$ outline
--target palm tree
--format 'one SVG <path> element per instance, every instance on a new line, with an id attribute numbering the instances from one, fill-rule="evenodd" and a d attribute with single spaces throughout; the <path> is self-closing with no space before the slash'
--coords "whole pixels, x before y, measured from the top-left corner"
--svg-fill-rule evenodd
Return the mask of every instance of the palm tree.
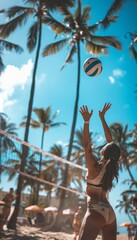
<path id="1" fill-rule="evenodd" d="M 64 18 L 62 23 L 54 19 L 50 16 L 45 16 L 44 22 L 50 26 L 55 32 L 57 37 L 60 34 L 67 36 L 57 42 L 50 44 L 44 48 L 43 53 L 43 57 L 56 53 L 68 44 L 70 50 L 68 55 L 62 68 L 62 70 L 66 63 L 72 62 L 72 58 L 75 53 L 77 54 L 77 59 L 78 63 L 77 70 L 78 68 L 77 75 L 76 95 L 73 113 L 73 119 L 71 129 L 70 138 L 67 156 L 67 159 L 70 160 L 71 156 L 72 149 L 75 130 L 77 118 L 78 108 L 79 97 L 80 85 L 81 59 L 81 48 L 80 43 L 85 44 L 87 51 L 91 54 L 101 54 L 102 52 L 107 55 L 108 45 L 109 45 L 117 49 L 121 50 L 121 45 L 119 41 L 115 37 L 109 36 L 97 36 L 94 34 L 98 29 L 101 26 L 105 28 L 109 26 L 111 23 L 116 21 L 116 16 L 113 16 L 114 13 L 119 10 L 122 5 L 123 1 L 114 1 L 114 2 L 108 11 L 104 19 L 93 25 L 88 25 L 88 21 L 90 20 L 90 13 L 91 7 L 85 7 L 82 11 L 81 0 L 78 0 L 78 6 L 75 11 L 74 16 L 69 9 L 64 7 L 60 8 L 60 10 L 65 17 Z M 59 208 L 62 209 L 64 206 L 65 195 L 65 191 L 62 191 L 62 194 Z M 64 177 L 64 181 L 63 185 L 67 187 L 68 171 L 68 166 L 67 164 Z"/>
<path id="2" fill-rule="evenodd" d="M 40 128 L 42 129 L 41 140 L 41 146 L 40 146 L 43 151 L 44 141 L 45 133 L 51 128 L 60 126 L 61 125 L 65 125 L 65 123 L 63 122 L 54 122 L 55 119 L 59 113 L 59 111 L 56 111 L 53 115 L 52 117 L 51 112 L 51 108 L 50 106 L 45 109 L 41 108 L 34 108 L 33 111 L 36 115 L 38 119 L 39 120 L 31 119 L 30 122 L 30 126 L 35 129 Z M 42 155 L 43 154 L 40 154 L 39 170 L 39 174 L 38 174 L 40 177 L 41 173 Z M 38 181 L 38 186 L 36 196 L 36 204 L 38 203 L 39 193 L 39 191 L 40 185 Z M 25 127 L 26 126 L 26 122 L 24 122 L 20 124 L 21 127 Z M 27 117 L 24 118 L 27 119 Z"/>
<path id="3" fill-rule="evenodd" d="M 0 76 L 3 71 L 4 71 L 5 67 L 5 66 L 2 59 L 2 54 L 4 49 L 8 51 L 14 51 L 18 53 L 22 53 L 23 51 L 23 49 L 18 45 L 11 42 L 5 40 L 1 38 L 0 39 Z"/>
<path id="4" fill-rule="evenodd" d="M 81 127 L 81 129 L 76 131 L 75 134 L 74 142 L 73 143 L 73 147 L 74 151 L 72 155 L 73 159 L 73 161 L 74 161 L 78 164 L 82 166 L 85 166 L 86 168 L 85 163 L 84 146 L 83 134 L 83 130 Z M 94 157 L 98 160 L 99 160 L 99 154 L 98 147 L 95 146 L 95 137 L 91 131 L 90 134 L 90 140 L 91 144 Z"/>
<path id="5" fill-rule="evenodd" d="M 37 152 L 33 152 L 29 150 L 29 155 L 28 153 L 27 163 L 25 167 L 25 173 L 29 174 L 30 175 L 38 177 L 38 167 L 39 163 L 38 159 L 39 155 L 38 156 Z M 11 165 L 16 171 L 20 170 L 20 168 L 22 157 L 22 151 L 17 148 L 20 148 L 16 145 L 12 150 L 11 154 L 9 155 L 8 160 L 4 163 L 10 167 Z M 23 181 L 22 190 L 29 186 L 30 186 L 32 195 L 35 196 L 36 194 L 36 185 L 34 180 L 26 177 L 24 177 Z M 8 176 L 8 181 L 11 181 L 16 178 L 17 180 L 17 173 L 14 171 L 10 171 L 10 169 L 6 169 L 5 172 Z M 35 197 L 31 203 L 31 204 L 35 204 Z"/>
<path id="6" fill-rule="evenodd" d="M 15 136 L 17 136 L 17 132 L 16 134 L 17 129 L 15 124 L 13 123 L 9 123 L 9 120 L 7 115 L 3 113 L 0 113 L 0 129 L 1 129 L 6 132 Z M 0 166 L 2 163 L 1 164 L 2 153 L 6 152 L 8 148 L 12 149 L 14 146 L 14 142 L 9 138 L 5 135 L 1 134 L 0 135 Z"/>
<path id="7" fill-rule="evenodd" d="M 131 42 L 129 46 L 130 56 L 134 58 L 137 63 L 137 52 L 136 48 L 137 44 L 137 32 L 133 33 L 129 32 L 125 35 L 127 36 L 127 34 L 130 36 Z"/>
<path id="8" fill-rule="evenodd" d="M 29 101 L 27 115 L 27 121 L 24 136 L 24 141 L 28 142 L 29 130 L 30 122 L 33 104 L 35 87 L 36 78 L 36 74 L 37 70 L 41 44 L 42 36 L 42 26 L 43 18 L 47 13 L 48 15 L 48 11 L 52 11 L 60 7 L 61 4 L 64 4 L 64 6 L 73 6 L 73 0 L 66 0 L 62 1 L 56 0 L 51 1 L 49 0 L 38 0 L 40 1 L 34 0 L 25 0 L 23 1 L 25 4 L 29 4 L 29 6 L 14 6 L 10 8 L 6 11 L 6 15 L 9 20 L 7 23 L 0 25 L 0 29 L 1 35 L 4 38 L 8 37 L 15 29 L 19 26 L 25 25 L 30 16 L 32 16 L 34 21 L 28 32 L 27 45 L 29 52 L 32 52 L 36 47 L 36 54 L 34 64 L 34 65 L 31 88 Z M 20 174 L 19 176 L 17 190 L 17 198 L 16 203 L 15 210 L 13 214 L 9 223 L 9 228 L 16 229 L 16 221 L 19 209 L 20 200 L 21 188 L 23 182 L 23 178 Z M 23 157 L 22 162 L 20 168 L 21 171 L 24 171 L 27 155 L 27 150 L 25 146 L 24 145 L 22 149 L 23 153 Z"/>
<path id="9" fill-rule="evenodd" d="M 133 222 L 130 212 L 130 211 L 134 210 L 133 209 L 131 202 L 131 199 L 128 198 L 127 194 L 123 194 L 122 192 L 121 196 L 122 194 L 122 200 L 118 200 L 119 203 L 116 205 L 116 208 L 119 208 L 119 212 L 120 212 L 124 209 L 126 214 L 127 214 L 131 222 Z"/>
<path id="10" fill-rule="evenodd" d="M 128 172 L 131 179 L 132 180 L 134 181 L 135 180 L 130 168 L 132 152 L 132 148 L 131 143 L 133 134 L 132 131 L 128 132 L 128 126 L 127 124 L 124 128 L 121 123 L 115 123 L 110 126 L 110 127 L 114 140 L 119 143 L 119 144 L 121 151 L 121 156 L 120 160 L 121 170 L 123 165 L 124 166 Z"/>

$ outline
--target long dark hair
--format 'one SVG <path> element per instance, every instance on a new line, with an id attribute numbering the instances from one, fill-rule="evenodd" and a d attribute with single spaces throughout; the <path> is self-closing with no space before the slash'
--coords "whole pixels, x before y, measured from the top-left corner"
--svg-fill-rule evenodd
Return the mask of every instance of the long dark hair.
<path id="1" fill-rule="evenodd" d="M 118 176 L 119 166 L 118 161 L 120 157 L 120 149 L 116 143 L 112 142 L 107 144 L 103 147 L 104 157 L 105 160 L 110 160 L 110 161 L 106 167 L 106 170 L 104 175 L 102 179 L 103 189 L 106 190 L 111 190 L 113 186 L 113 180 L 117 180 L 115 181 L 118 182 Z"/>

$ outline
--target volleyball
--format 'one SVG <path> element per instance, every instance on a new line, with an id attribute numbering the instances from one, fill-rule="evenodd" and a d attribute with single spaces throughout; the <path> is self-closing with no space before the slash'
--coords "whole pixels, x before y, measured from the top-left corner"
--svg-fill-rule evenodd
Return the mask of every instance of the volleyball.
<path id="1" fill-rule="evenodd" d="M 89 59 L 85 60 L 84 65 L 83 63 L 84 70 L 87 75 L 92 77 L 96 76 L 100 74 L 102 70 L 102 62 L 97 58 L 87 58 Z"/>

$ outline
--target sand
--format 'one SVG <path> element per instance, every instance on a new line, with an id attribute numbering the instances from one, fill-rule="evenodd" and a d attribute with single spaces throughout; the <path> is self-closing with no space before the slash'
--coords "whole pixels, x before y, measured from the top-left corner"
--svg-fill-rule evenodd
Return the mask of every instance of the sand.
<path id="1" fill-rule="evenodd" d="M 74 236 L 75 235 L 67 233 L 61 232 L 51 232 L 45 231 L 44 233 L 41 228 L 26 226 L 18 226 L 16 231 L 10 230 L 5 230 L 1 232 L 0 233 L 0 239 L 3 240 L 73 240 Z M 120 234 L 117 236 L 117 240 L 128 240 L 127 235 L 123 234 Z M 101 240 L 102 239 L 100 235 L 97 239 L 97 240 Z"/>

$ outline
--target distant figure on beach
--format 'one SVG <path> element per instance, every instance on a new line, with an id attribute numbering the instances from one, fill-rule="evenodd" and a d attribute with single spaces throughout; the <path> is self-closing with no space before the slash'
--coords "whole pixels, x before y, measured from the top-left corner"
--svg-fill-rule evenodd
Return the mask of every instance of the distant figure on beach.
<path id="1" fill-rule="evenodd" d="M 90 120 L 93 114 L 93 110 L 89 111 L 87 106 L 83 106 L 80 108 L 80 112 L 83 118 L 84 122 L 84 128 L 83 132 L 84 142 L 85 156 L 87 169 L 88 169 L 86 177 L 87 186 L 86 190 L 88 195 L 87 202 L 87 211 L 82 222 L 79 234 L 79 240 L 95 240 L 97 236 L 101 230 L 103 240 L 116 240 L 116 231 L 117 233 L 116 224 L 116 217 L 113 209 L 108 200 L 108 192 L 112 189 L 114 180 L 118 181 L 118 174 L 119 166 L 118 161 L 120 157 L 120 148 L 113 141 L 111 133 L 109 128 L 106 122 L 105 117 L 106 112 L 110 109 L 111 105 L 110 103 L 105 103 L 104 107 L 103 107 L 102 111 L 99 111 L 99 115 L 103 128 L 107 143 L 101 150 L 101 160 L 97 161 L 93 154 L 91 145 L 90 140 L 90 135 L 89 128 Z"/>
<path id="2" fill-rule="evenodd" d="M 137 196 L 136 196 L 134 197 L 133 198 L 133 205 L 137 213 Z M 137 240 L 137 225 L 136 227 L 136 231 L 134 240 Z"/>
<path id="3" fill-rule="evenodd" d="M 81 226 L 82 218 L 82 208 L 83 207 L 79 206 L 77 211 L 74 216 L 73 223 L 74 236 L 74 240 L 77 240 L 77 236 L 79 235 L 79 231 Z"/>
<path id="4" fill-rule="evenodd" d="M 15 189 L 11 188 L 9 189 L 9 193 L 5 195 L 5 197 L 1 200 L 5 202 L 3 209 L 3 225 L 7 223 L 7 220 L 10 213 L 11 207 L 12 202 L 16 199 L 15 198 L 13 194 L 14 190 Z"/>
<path id="5" fill-rule="evenodd" d="M 39 225 L 45 225 L 45 220 L 44 215 L 40 212 L 38 212 L 35 220 L 35 223 Z"/>

